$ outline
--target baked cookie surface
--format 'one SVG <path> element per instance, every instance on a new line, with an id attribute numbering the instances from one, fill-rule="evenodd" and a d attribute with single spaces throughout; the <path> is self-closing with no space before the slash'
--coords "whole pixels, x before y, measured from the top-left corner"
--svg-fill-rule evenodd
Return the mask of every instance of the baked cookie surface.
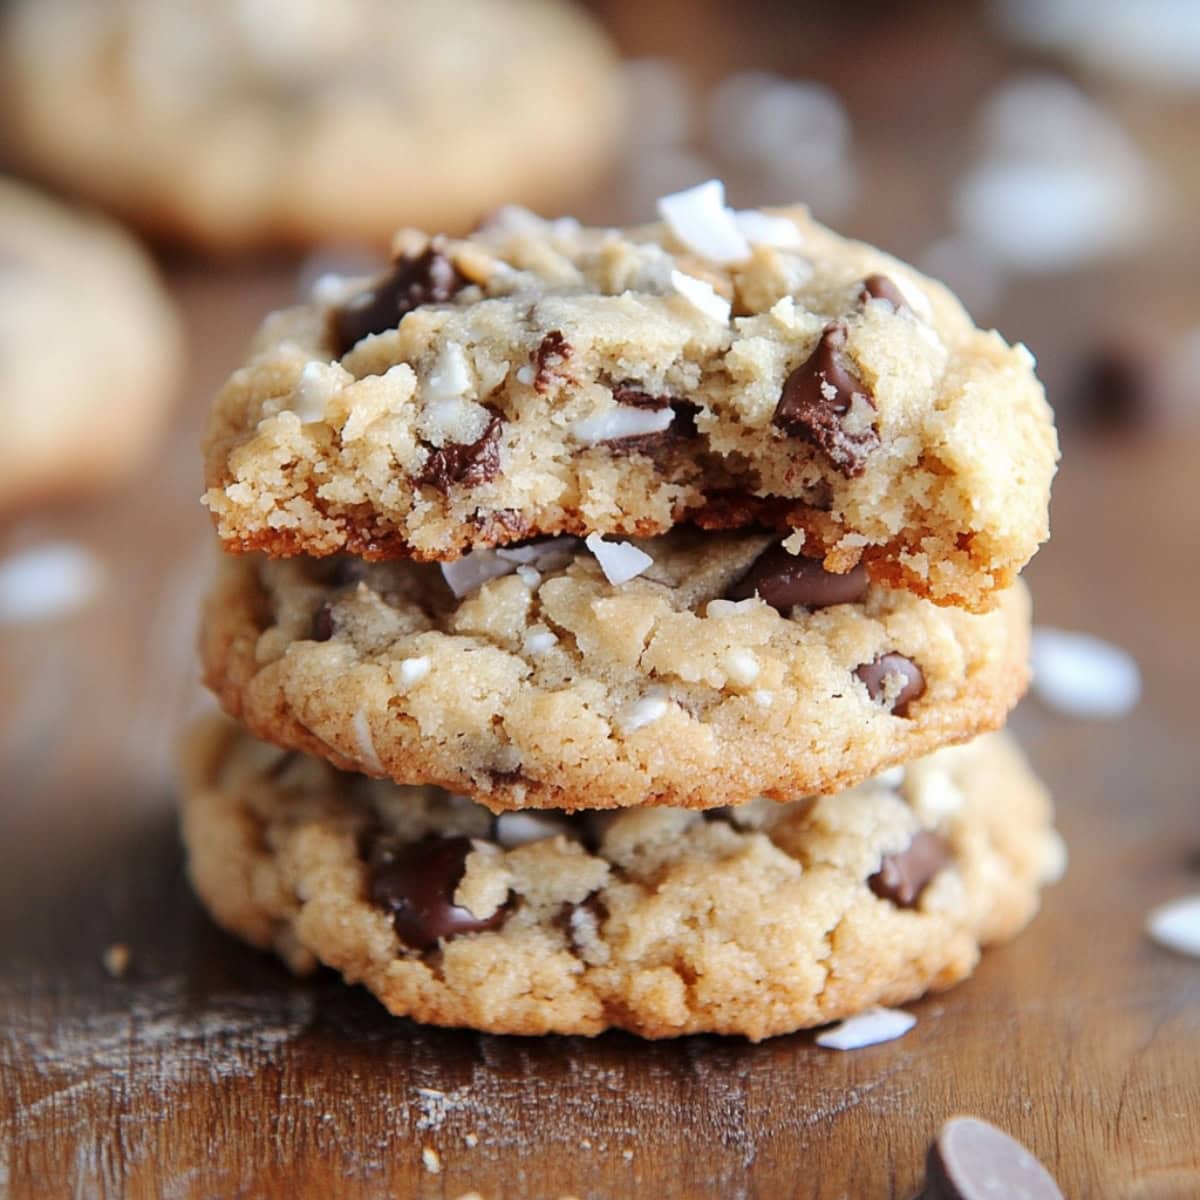
<path id="1" fill-rule="evenodd" d="M 0 176 L 0 418 L 4 439 L 4 467 L 0 474 L 0 516 L 37 501 L 84 494 L 122 478 L 142 463 L 164 424 L 181 370 L 182 335 L 172 304 L 145 252 L 123 231 L 108 222 L 76 212 L 20 184 Z"/>
<path id="2" fill-rule="evenodd" d="M 945 603 L 977 609 L 989 607 L 1047 536 L 1049 488 L 1058 455 L 1051 415 L 1027 351 L 977 328 L 947 290 L 879 251 L 834 235 L 798 209 L 733 214 L 715 183 L 661 202 L 665 223 L 626 231 L 591 229 L 507 209 L 467 240 L 432 239 L 410 230 L 397 236 L 394 268 L 378 280 L 324 280 L 310 304 L 269 317 L 248 359 L 216 398 L 205 442 L 207 502 L 227 550 L 450 560 L 469 549 L 564 532 L 654 535 L 688 519 L 713 528 L 760 522 L 803 535 L 803 551 L 841 573 L 863 561 L 874 578 Z"/>
<path id="3" fill-rule="evenodd" d="M 600 29 L 572 5 L 558 0 L 336 0 L 16 0 L 0 23 L 0 81 L 7 143 L 30 167 L 162 234 L 221 250 L 361 239 L 384 245 L 399 221 L 463 229 L 506 198 L 545 206 L 578 196 L 606 165 L 622 128 L 624 97 L 615 54 Z"/>
<path id="4" fill-rule="evenodd" d="M 469 801 L 429 788 L 402 788 L 340 773 L 319 760 L 277 750 L 219 721 L 197 730 L 186 752 L 181 815 L 192 883 L 219 925 L 257 946 L 273 949 L 298 973 L 324 963 L 371 990 L 393 1013 L 432 1023 L 514 1034 L 588 1034 L 619 1027 L 652 1038 L 707 1031 L 761 1038 L 845 1017 L 876 1003 L 896 1004 L 953 984 L 972 971 L 982 946 L 1013 935 L 1033 916 L 1040 886 L 1058 876 L 1065 861 L 1046 794 L 1011 741 L 998 734 L 932 755 L 836 797 L 779 804 L 762 800 L 705 814 L 658 808 L 607 814 L 493 814 Z"/>
<path id="5" fill-rule="evenodd" d="M 478 551 L 451 564 L 246 556 L 227 559 L 205 611 L 201 651 L 206 681 L 229 713 L 268 741 L 326 757 L 343 769 L 459 791 L 492 808 L 603 808 L 651 804 L 703 807 L 767 796 L 780 800 L 850 786 L 890 765 L 1001 725 L 1027 684 L 1029 608 L 1023 584 L 1007 590 L 997 608 L 981 615 L 935 605 L 908 592 L 871 583 L 862 569 L 840 576 L 790 554 L 772 533 L 679 530 L 635 543 L 559 538 L 497 551 Z"/>

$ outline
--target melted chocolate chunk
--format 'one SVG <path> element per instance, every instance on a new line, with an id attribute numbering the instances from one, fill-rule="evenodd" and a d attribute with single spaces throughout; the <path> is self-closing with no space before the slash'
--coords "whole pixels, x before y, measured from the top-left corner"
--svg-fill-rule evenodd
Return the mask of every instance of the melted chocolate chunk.
<path id="1" fill-rule="evenodd" d="M 448 303 L 467 283 L 435 241 L 419 256 L 399 259 L 390 273 L 372 287 L 333 311 L 333 320 L 339 358 L 366 336 L 395 328 L 406 314 L 423 305 Z"/>
<path id="2" fill-rule="evenodd" d="M 609 440 L 602 443 L 614 457 L 624 457 L 634 454 L 641 454 L 654 459 L 660 459 L 668 453 L 697 436 L 695 416 L 699 409 L 688 401 L 676 401 L 670 404 L 674 415 L 671 425 L 662 431 Z"/>
<path id="3" fill-rule="evenodd" d="M 917 1200 L 995 1200 L 1020 1197 L 1024 1200 L 1063 1200 L 1063 1194 L 1049 1172 L 1021 1143 L 989 1123 L 975 1117 L 956 1117 L 946 1123 L 928 1152 L 926 1163 L 927 1174 L 925 1190 Z"/>
<path id="4" fill-rule="evenodd" d="M 888 855 L 883 858 L 879 871 L 868 878 L 868 884 L 875 895 L 902 908 L 911 908 L 916 904 L 924 888 L 951 859 L 950 847 L 943 837 L 921 830 L 914 835 L 908 848 L 901 853 Z"/>
<path id="5" fill-rule="evenodd" d="M 878 300 L 888 303 L 898 313 L 909 308 L 903 294 L 894 282 L 883 274 L 874 274 L 864 279 L 859 294 L 859 302 L 864 304 L 871 300 Z"/>
<path id="6" fill-rule="evenodd" d="M 593 893 L 579 904 L 564 904 L 554 919 L 553 924 L 562 931 L 573 953 L 578 956 L 583 953 L 586 941 L 597 936 L 603 923 L 609 917 L 609 911 L 598 893 Z"/>
<path id="7" fill-rule="evenodd" d="M 508 906 L 503 906 L 487 918 L 478 918 L 467 909 L 454 903 L 454 893 L 464 874 L 466 860 L 472 849 L 471 839 L 461 836 L 444 838 L 430 836 L 399 849 L 382 853 L 375 867 L 371 888 L 371 902 L 391 913 L 397 935 L 406 946 L 421 951 L 431 949 L 441 939 L 463 934 L 498 929 L 508 917 Z"/>
<path id="8" fill-rule="evenodd" d="M 503 423 L 499 415 L 493 415 L 484 432 L 476 441 L 468 444 L 453 444 L 431 451 L 419 474 L 413 477 L 416 483 L 430 485 L 445 493 L 451 485 L 475 486 L 490 481 L 500 472 L 500 454 L 499 439 Z"/>
<path id="9" fill-rule="evenodd" d="M 798 605 L 812 610 L 861 600 L 869 584 L 866 568 L 860 564 L 847 573 L 839 574 L 826 571 L 820 560 L 791 554 L 779 543 L 768 549 L 754 562 L 745 576 L 729 590 L 728 599 L 741 600 L 757 595 L 780 612 Z"/>
<path id="10" fill-rule="evenodd" d="M 558 369 L 572 356 L 573 349 L 560 331 L 554 330 L 545 335 L 534 354 L 533 362 L 535 369 L 534 389 L 540 394 L 545 394 L 556 385 L 559 375 Z"/>
<path id="11" fill-rule="evenodd" d="M 310 635 L 310 639 L 317 642 L 327 642 L 332 638 L 334 631 L 334 626 L 332 610 L 332 606 L 329 602 L 325 602 L 318 608 L 313 617 Z"/>
<path id="12" fill-rule="evenodd" d="M 672 404 L 672 397 L 665 395 L 653 395 L 642 390 L 635 384 L 627 382 L 615 385 L 612 389 L 612 396 L 617 403 L 633 407 L 660 410 Z"/>
<path id="13" fill-rule="evenodd" d="M 871 699 L 878 702 L 886 702 L 888 694 L 887 681 L 889 677 L 898 676 L 903 680 L 902 685 L 892 701 L 890 711 L 895 715 L 907 717 L 910 703 L 918 699 L 925 692 L 925 681 L 922 671 L 913 661 L 897 653 L 885 653 L 869 663 L 861 664 L 854 673 L 866 686 Z"/>
<path id="14" fill-rule="evenodd" d="M 845 351 L 847 332 L 844 322 L 836 322 L 826 327 L 809 359 L 790 374 L 785 382 L 772 422 L 787 435 L 804 437 L 816 444 L 840 473 L 849 479 L 863 474 L 868 456 L 879 444 L 879 435 L 874 423 L 865 424 L 863 409 L 875 407 L 871 393 L 854 373 L 853 366 Z"/>

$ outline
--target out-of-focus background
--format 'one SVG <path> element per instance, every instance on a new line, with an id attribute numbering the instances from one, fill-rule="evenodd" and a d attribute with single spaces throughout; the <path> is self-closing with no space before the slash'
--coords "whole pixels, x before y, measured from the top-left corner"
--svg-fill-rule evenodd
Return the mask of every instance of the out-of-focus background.
<path id="1" fill-rule="evenodd" d="M 595 0 L 583 7 L 512 0 L 12 0 L 0 10 L 0 889 L 0 1009 L 0 1194 L 35 1194 L 39 1172 L 49 1194 L 254 1194 L 298 1163 L 348 1194 L 458 1195 L 506 1177 L 583 1190 L 559 1151 L 592 1122 L 624 1122 L 589 1163 L 597 1194 L 714 1195 L 902 1195 L 920 1179 L 920 1145 L 956 1085 L 1053 1159 L 1069 1196 L 1200 1196 L 1199 966 L 1144 944 L 1140 922 L 1153 904 L 1200 885 L 1187 853 L 1200 848 L 1194 732 L 1200 659 L 1193 562 L 1200 526 L 1200 8 L 1194 0 L 741 0 Z M 1055 496 L 1054 540 L 1029 569 L 1041 622 L 1095 634 L 1131 653 L 1145 683 L 1138 706 L 1105 723 L 1028 704 L 1016 724 L 1056 792 L 1075 867 L 1024 941 L 988 960 L 977 979 L 924 1009 L 941 1015 L 942 1041 L 858 1067 L 811 1062 L 807 1040 L 711 1051 L 723 1080 L 696 1086 L 697 1051 L 614 1042 L 516 1051 L 470 1035 L 413 1033 L 324 988 L 317 998 L 210 929 L 186 894 L 171 825 L 172 749 L 182 723 L 205 705 L 193 661 L 195 614 L 215 553 L 200 495 L 199 440 L 207 405 L 268 309 L 299 300 L 319 275 L 383 262 L 388 228 L 406 222 L 462 229 L 507 200 L 608 225 L 653 218 L 656 197 L 717 176 L 738 208 L 802 200 L 835 229 L 879 244 L 953 286 L 977 320 L 1032 348 L 1058 416 L 1065 458 Z M 438 1060 L 460 1081 L 469 1063 L 494 1063 L 481 1087 L 517 1133 L 438 1180 L 408 1153 L 425 1131 L 456 1128 L 405 1104 L 403 1088 L 439 1089 Z M 321 1096 L 339 1062 L 371 1078 L 373 1045 L 392 1066 L 365 1091 L 391 1096 L 393 1125 L 357 1113 L 346 1089 L 298 1117 L 297 1095 Z M 321 1107 L 347 1148 L 340 1176 L 310 1121 Z M 256 1129 L 274 1094 L 294 1124 L 277 1145 Z M 125 979 L 109 978 L 99 958 L 114 943 L 133 955 Z M 796 1163 L 826 1154 L 820 1179 L 794 1184 Z M 1083 693 L 1120 686 L 1090 659 Z M 585 1079 L 573 1109 L 546 1080 Z M 813 1116 L 807 1125 L 777 1111 L 783 1092 Z M 247 1119 L 240 1127 L 213 1114 L 233 1096 Z M 103 226 L 62 211 L 67 203 L 107 212 Z M 704 1147 L 681 1151 L 699 1124 L 715 1131 Z M 1006 1028 L 1028 1043 L 1002 1047 L 986 1048 Z M 201 1116 L 162 1123 L 173 1105 Z M 518 1096 L 543 1105 L 532 1123 Z"/>

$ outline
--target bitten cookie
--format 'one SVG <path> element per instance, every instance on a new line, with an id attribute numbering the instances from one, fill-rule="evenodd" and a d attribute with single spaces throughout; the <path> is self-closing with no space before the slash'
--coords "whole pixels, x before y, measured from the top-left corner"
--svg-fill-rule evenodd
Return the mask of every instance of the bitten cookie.
<path id="1" fill-rule="evenodd" d="M 0 176 L 0 423 L 3 429 L 3 469 L 0 473 L 0 517 L 35 501 L 85 493 L 123 477 L 142 462 L 162 428 L 181 371 L 182 337 L 172 305 L 147 256 L 127 234 L 107 222 L 79 214 Z"/>
<path id="2" fill-rule="evenodd" d="M 1029 613 L 1026 591 L 1018 582 L 988 614 L 936 606 L 905 591 L 870 583 L 863 569 L 832 576 L 815 560 L 794 557 L 771 534 L 678 529 L 659 538 L 630 543 L 562 538 L 500 551 L 478 551 L 451 564 L 367 563 L 351 558 L 271 560 L 255 556 L 228 559 L 205 611 L 202 652 L 206 680 L 229 713 L 267 740 L 326 757 L 338 766 L 407 783 L 433 783 L 468 795 L 491 808 L 604 808 L 651 803 L 703 807 L 767 796 L 778 800 L 850 786 L 888 766 L 1001 724 L 1026 687 Z"/>
<path id="3" fill-rule="evenodd" d="M 580 195 L 606 164 L 619 136 L 625 102 L 615 54 L 596 24 L 564 0 L 226 0 L 15 0 L 0 23 L 0 117 L 8 148 L 34 169 L 160 233 L 223 251 L 269 245 L 364 239 L 383 245 L 401 221 L 462 229 L 506 199 L 550 206 Z"/>
<path id="4" fill-rule="evenodd" d="M 321 761 L 267 747 L 222 722 L 198 730 L 187 751 L 183 789 L 183 829 L 192 881 L 219 924 L 257 946 L 273 949 L 298 973 L 325 963 L 375 993 L 391 1012 L 426 1022 L 512 1034 L 594 1034 L 616 1026 L 650 1038 L 711 1031 L 760 1038 L 841 1018 L 876 1003 L 898 1004 L 960 980 L 974 968 L 982 945 L 1014 935 L 1036 912 L 1039 886 L 1060 874 L 1064 859 L 1046 795 L 1013 744 L 999 734 L 933 755 L 836 797 L 776 804 L 764 800 L 702 814 L 661 808 L 583 815 L 511 813 L 499 815 L 436 789 L 406 789 L 338 773 Z"/>
<path id="5" fill-rule="evenodd" d="M 948 291 L 883 253 L 832 234 L 799 209 L 733 214 L 715 183 L 663 201 L 664 224 L 623 231 L 585 228 L 509 210 L 465 241 L 399 234 L 394 268 L 379 280 L 323 281 L 310 304 L 269 317 L 249 358 L 217 397 L 206 436 L 206 500 L 227 550 L 451 560 L 466 550 L 562 532 L 654 535 L 686 519 L 713 528 L 761 522 L 798 535 L 805 552 L 841 573 L 864 561 L 873 578 L 943 602 L 981 610 L 994 602 L 1047 535 L 1049 489 L 1058 453 L 1051 415 L 1028 352 L 976 327 Z"/>

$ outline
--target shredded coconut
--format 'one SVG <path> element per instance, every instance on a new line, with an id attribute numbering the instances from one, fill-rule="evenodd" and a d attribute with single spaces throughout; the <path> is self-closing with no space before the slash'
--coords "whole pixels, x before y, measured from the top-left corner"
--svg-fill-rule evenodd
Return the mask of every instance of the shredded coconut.
<path id="1" fill-rule="evenodd" d="M 596 558 L 609 583 L 618 586 L 627 582 L 644 572 L 653 562 L 653 558 L 629 542 L 606 542 L 598 533 L 592 533 L 584 540 L 587 547 Z"/>
<path id="2" fill-rule="evenodd" d="M 0 624 L 52 620 L 85 607 L 95 598 L 103 584 L 105 572 L 100 562 L 83 547 L 67 542 L 50 542 L 16 552 L 0 562 Z"/>
<path id="3" fill-rule="evenodd" d="M 1135 660 L 1125 651 L 1091 635 L 1043 627 L 1034 629 L 1032 643 L 1033 689 L 1039 699 L 1052 708 L 1069 715 L 1100 718 L 1114 718 L 1127 715 L 1136 707 L 1141 695 L 1141 676 Z"/>
<path id="4" fill-rule="evenodd" d="M 723 325 L 728 323 L 732 310 L 730 302 L 720 296 L 710 284 L 705 281 L 673 269 L 670 276 L 672 287 L 700 312 Z"/>
<path id="5" fill-rule="evenodd" d="M 1200 893 L 1176 899 L 1153 910 L 1147 918 L 1146 929 L 1150 937 L 1159 944 L 1178 953 L 1200 958 Z"/>
<path id="6" fill-rule="evenodd" d="M 430 673 L 431 662 L 428 657 L 423 656 L 403 659 L 399 664 L 398 673 L 400 681 L 404 686 L 410 686 L 424 679 Z"/>
<path id="7" fill-rule="evenodd" d="M 876 1006 L 846 1020 L 817 1036 L 815 1040 L 820 1047 L 842 1050 L 853 1050 L 896 1039 L 904 1035 L 916 1025 L 918 1019 L 911 1014 L 903 1011 Z"/>
<path id="8" fill-rule="evenodd" d="M 730 263 L 746 260 L 750 255 L 750 245 L 738 226 L 733 213 L 725 204 L 724 184 L 714 178 L 684 191 L 660 198 L 657 205 L 658 212 L 676 238 L 691 250 L 717 263 Z"/>
<path id="9" fill-rule="evenodd" d="M 378 776 L 387 774 L 378 756 L 371 734 L 365 711 L 360 709 L 354 713 L 352 722 L 355 738 L 358 745 L 361 763 L 370 772 Z"/>
<path id="10" fill-rule="evenodd" d="M 631 733 L 658 720 L 668 711 L 670 704 L 666 697 L 659 692 L 653 691 L 626 706 L 617 717 L 617 725 L 623 733 Z"/>
<path id="11" fill-rule="evenodd" d="M 591 445 L 662 432 L 669 428 L 675 415 L 669 406 L 658 409 L 641 408 L 628 405 L 619 405 L 611 410 L 575 423 L 571 431 L 576 440 L 586 445 Z"/>

